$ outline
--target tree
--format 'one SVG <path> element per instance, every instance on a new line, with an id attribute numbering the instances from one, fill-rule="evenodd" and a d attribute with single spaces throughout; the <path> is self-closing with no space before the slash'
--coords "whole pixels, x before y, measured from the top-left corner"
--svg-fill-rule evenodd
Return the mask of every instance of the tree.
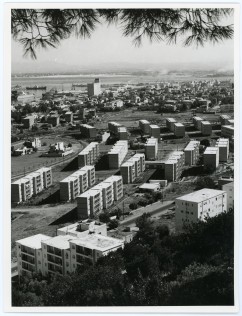
<path id="1" fill-rule="evenodd" d="M 202 45 L 206 42 L 216 43 L 233 37 L 233 25 L 225 25 L 221 22 L 222 18 L 227 17 L 233 13 L 233 9 L 216 9 L 209 8 L 195 9 L 183 8 L 181 9 L 12 9 L 11 14 L 11 25 L 12 35 L 14 39 L 23 45 L 24 49 L 25 55 L 29 55 L 33 58 L 37 58 L 36 51 L 39 48 L 55 47 L 60 44 L 61 40 L 68 38 L 73 34 L 80 38 L 90 37 L 92 33 L 100 23 L 116 24 L 118 27 L 122 26 L 124 36 L 131 36 L 135 45 L 140 45 L 144 36 L 153 41 L 165 41 L 169 44 L 174 43 L 180 38 L 184 38 L 183 45 L 188 46 L 193 44 Z"/>
<path id="2" fill-rule="evenodd" d="M 138 203 L 134 202 L 130 204 L 129 203 L 129 207 L 132 211 L 133 210 L 137 209 L 137 204 Z"/>
<path id="3" fill-rule="evenodd" d="M 207 188 L 211 189 L 215 189 L 216 187 L 216 185 L 214 181 L 211 177 L 207 176 L 203 177 L 200 177 L 196 182 L 196 188 L 199 189 Z"/>
<path id="4" fill-rule="evenodd" d="M 114 229 L 118 227 L 119 226 L 119 222 L 115 219 L 113 220 L 111 220 L 108 225 L 109 227 L 109 229 Z"/>
<path id="5" fill-rule="evenodd" d="M 110 221 L 110 217 L 108 213 L 100 213 L 99 218 L 99 220 L 103 223 L 108 223 Z"/>
<path id="6" fill-rule="evenodd" d="M 210 142 L 209 139 L 203 139 L 202 141 L 201 139 L 200 145 L 202 145 L 206 147 L 209 147 L 210 146 Z"/>

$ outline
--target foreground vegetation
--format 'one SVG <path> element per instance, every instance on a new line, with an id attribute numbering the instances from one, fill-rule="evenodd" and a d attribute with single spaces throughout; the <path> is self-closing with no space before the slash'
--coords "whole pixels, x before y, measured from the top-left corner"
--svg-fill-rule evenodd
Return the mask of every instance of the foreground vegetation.
<path id="1" fill-rule="evenodd" d="M 138 306 L 157 305 L 161 306 L 198 305 L 234 305 L 234 288 L 234 217 L 233 210 L 210 219 L 206 223 L 201 222 L 188 227 L 181 235 L 171 235 L 167 226 L 161 225 L 154 230 L 149 216 L 145 213 L 137 221 L 140 230 L 132 242 L 126 245 L 123 249 L 102 258 L 93 266 L 84 266 L 77 274 L 64 276 L 57 275 L 51 278 L 46 278 L 36 275 L 31 278 L 24 277 L 20 283 L 13 283 L 12 292 L 12 305 L 17 306 Z"/>

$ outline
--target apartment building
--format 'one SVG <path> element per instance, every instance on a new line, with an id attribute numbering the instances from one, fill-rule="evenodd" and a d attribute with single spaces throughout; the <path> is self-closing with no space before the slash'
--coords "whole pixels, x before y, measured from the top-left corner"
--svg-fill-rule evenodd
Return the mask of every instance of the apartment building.
<path id="1" fill-rule="evenodd" d="M 231 118 L 229 115 L 222 114 L 224 115 L 220 115 L 220 119 L 221 125 L 229 125 L 228 122 Z"/>
<path id="2" fill-rule="evenodd" d="M 145 146 L 145 154 L 146 160 L 155 160 L 157 158 L 158 152 L 158 139 L 153 137 L 147 139 Z"/>
<path id="3" fill-rule="evenodd" d="M 168 159 L 165 163 L 164 165 L 165 175 L 165 179 L 169 181 L 177 181 L 180 177 L 182 173 L 185 162 L 185 157 L 184 152 L 180 151 L 175 151 L 170 155 Z"/>
<path id="4" fill-rule="evenodd" d="M 45 167 L 43 167 L 34 172 L 31 173 L 16 181 L 11 184 L 11 201 L 15 203 L 18 203 L 26 201 L 30 199 L 33 195 L 37 195 L 39 193 L 44 189 L 49 187 L 52 183 L 52 173 L 51 168 Z"/>
<path id="5" fill-rule="evenodd" d="M 92 187 L 95 183 L 95 170 L 94 166 L 86 166 L 78 170 L 66 178 L 61 181 L 60 182 L 60 200 L 63 201 L 68 201 L 76 199 L 77 196 L 84 192 L 90 187 Z"/>
<path id="6" fill-rule="evenodd" d="M 226 192 L 227 194 L 227 210 L 234 209 L 234 182 L 228 182 L 230 183 L 225 184 L 222 186 L 222 190 Z"/>
<path id="7" fill-rule="evenodd" d="M 143 154 L 136 154 L 133 156 L 127 161 L 123 164 L 122 164 L 120 168 L 120 172 L 123 178 L 123 182 L 127 184 L 128 183 L 133 183 L 136 178 L 139 177 L 142 172 L 144 172 L 145 168 L 145 155 Z"/>
<path id="8" fill-rule="evenodd" d="M 227 138 L 219 138 L 214 146 L 219 148 L 219 162 L 227 162 L 229 155 L 229 139 Z"/>
<path id="9" fill-rule="evenodd" d="M 203 120 L 201 117 L 195 116 L 193 118 L 193 123 L 196 129 L 201 130 L 201 123 Z"/>
<path id="10" fill-rule="evenodd" d="M 201 123 L 201 127 L 200 130 L 202 134 L 202 135 L 206 136 L 210 136 L 212 133 L 212 126 L 210 122 L 206 121 L 202 121 Z"/>
<path id="11" fill-rule="evenodd" d="M 234 135 L 234 126 L 230 125 L 223 125 L 221 128 L 221 136 L 226 138 L 233 139 Z"/>
<path id="12" fill-rule="evenodd" d="M 99 214 L 102 210 L 110 207 L 113 203 L 116 199 L 116 201 L 122 198 L 123 194 L 123 184 L 121 176 L 111 176 L 97 185 L 77 197 L 77 210 L 79 219 L 85 219 L 89 217 L 93 218 L 94 216 Z"/>
<path id="13" fill-rule="evenodd" d="M 140 120 L 139 123 L 139 127 L 144 134 L 147 135 L 150 133 L 150 129 L 149 125 L 150 127 L 150 122 L 146 120 Z"/>
<path id="14" fill-rule="evenodd" d="M 96 128 L 90 125 L 86 124 L 81 124 L 80 126 L 80 130 L 82 135 L 87 138 L 95 138 L 97 134 L 97 132 Z"/>
<path id="15" fill-rule="evenodd" d="M 123 126 L 119 123 L 115 122 L 108 122 L 108 127 L 109 131 L 115 135 L 119 134 L 118 133 L 118 129 Z"/>
<path id="16" fill-rule="evenodd" d="M 47 118 L 47 123 L 52 125 L 54 127 L 58 126 L 60 123 L 60 118 L 58 114 L 52 114 L 54 115 L 49 115 Z"/>
<path id="17" fill-rule="evenodd" d="M 183 124 L 179 123 L 175 123 L 174 126 L 174 135 L 177 137 L 184 137 L 185 135 L 185 126 Z"/>
<path id="18" fill-rule="evenodd" d="M 118 140 L 128 140 L 128 132 L 126 128 L 127 127 L 119 127 L 118 129 L 117 136 Z"/>
<path id="19" fill-rule="evenodd" d="M 97 96 L 101 94 L 102 92 L 101 87 L 101 83 L 99 78 L 96 78 L 93 83 L 91 83 L 87 84 L 88 96 L 90 98 L 94 96 Z"/>
<path id="20" fill-rule="evenodd" d="M 128 152 L 128 142 L 124 140 L 125 141 L 117 141 L 116 143 L 108 153 L 109 169 L 119 169 L 124 159 Z"/>
<path id="21" fill-rule="evenodd" d="M 119 201 L 123 196 L 123 181 L 122 176 L 118 176 L 112 175 L 114 176 L 111 176 L 105 180 L 104 179 L 103 183 L 110 182 L 113 184 L 113 191 L 114 201 Z"/>
<path id="22" fill-rule="evenodd" d="M 136 177 L 135 176 L 135 167 L 134 162 L 130 162 L 128 161 L 124 163 L 123 163 L 120 168 L 120 173 L 123 179 L 123 183 L 126 184 L 133 183 Z"/>
<path id="23" fill-rule="evenodd" d="M 83 149 L 78 155 L 78 166 L 79 168 L 83 167 L 87 165 L 93 165 L 99 156 L 100 152 L 99 147 L 99 143 L 97 142 L 91 142 L 88 146 Z"/>
<path id="24" fill-rule="evenodd" d="M 176 120 L 173 118 L 166 118 L 166 126 L 170 131 L 174 132 L 175 126 L 173 126 L 177 123 Z"/>
<path id="25" fill-rule="evenodd" d="M 25 129 L 26 128 L 30 128 L 34 125 L 35 117 L 33 116 L 28 116 L 22 119 L 22 121 Z"/>
<path id="26" fill-rule="evenodd" d="M 200 141 L 190 141 L 184 150 L 185 158 L 185 164 L 188 165 L 193 166 L 191 165 L 196 165 L 197 162 L 199 158 L 199 149 Z"/>
<path id="27" fill-rule="evenodd" d="M 65 118 L 66 122 L 72 123 L 73 121 L 73 112 L 69 111 L 65 113 Z"/>
<path id="28" fill-rule="evenodd" d="M 227 193 L 224 191 L 204 188 L 204 189 L 199 190 L 175 199 L 175 218 L 176 228 L 178 231 L 183 229 L 183 226 L 200 221 L 205 221 L 209 217 L 213 217 L 227 210 Z"/>
<path id="29" fill-rule="evenodd" d="M 157 125 L 152 124 L 151 126 L 150 124 L 150 136 L 158 139 L 158 142 L 160 142 L 160 127 Z"/>
<path id="30" fill-rule="evenodd" d="M 219 163 L 219 148 L 217 147 L 207 147 L 203 155 L 204 165 L 204 167 L 208 168 L 215 169 L 218 167 Z"/>

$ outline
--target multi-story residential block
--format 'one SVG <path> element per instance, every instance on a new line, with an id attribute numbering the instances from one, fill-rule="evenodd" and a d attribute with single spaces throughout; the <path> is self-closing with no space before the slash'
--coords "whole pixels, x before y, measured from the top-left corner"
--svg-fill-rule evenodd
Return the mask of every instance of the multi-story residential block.
<path id="1" fill-rule="evenodd" d="M 175 199 L 175 209 L 176 207 L 175 218 L 176 228 L 178 231 L 183 229 L 183 226 L 199 221 L 205 221 L 206 218 L 213 217 L 227 210 L 227 193 L 224 191 L 204 188 L 198 191 L 193 192 Z"/>
<path id="2" fill-rule="evenodd" d="M 183 124 L 179 123 L 175 123 L 174 126 L 174 135 L 177 137 L 184 137 L 185 135 L 185 126 Z"/>
<path id="3" fill-rule="evenodd" d="M 123 182 L 127 184 L 128 183 L 132 183 L 136 178 L 140 176 L 140 175 L 145 169 L 145 158 L 144 154 L 135 154 L 135 155 L 131 157 L 128 161 L 121 165 L 120 170 L 120 172 L 123 178 Z"/>
<path id="4" fill-rule="evenodd" d="M 151 126 L 150 124 L 150 136 L 158 139 L 158 142 L 160 142 L 160 127 L 157 125 L 152 124 Z"/>
<path id="5" fill-rule="evenodd" d="M 227 194 L 227 210 L 234 209 L 234 182 L 228 182 L 230 183 L 225 184 L 222 186 L 222 190 L 226 192 Z"/>
<path id="6" fill-rule="evenodd" d="M 168 159 L 165 163 L 164 165 L 165 173 L 165 179 L 169 181 L 177 181 L 181 175 L 183 170 L 184 164 L 185 163 L 184 152 L 179 151 L 175 151 L 170 155 Z"/>
<path id="7" fill-rule="evenodd" d="M 120 168 L 120 174 L 121 174 L 123 179 L 123 183 L 126 184 L 133 183 L 136 177 L 135 176 L 135 166 L 133 160 L 132 162 L 126 161 L 128 162 L 123 163 Z"/>
<path id="8" fill-rule="evenodd" d="M 88 178 L 88 186 L 91 187 L 95 184 L 95 167 L 93 166 L 86 166 L 82 168 L 81 167 L 81 171 L 87 172 Z M 78 170 L 76 173 L 78 174 Z"/>
<path id="9" fill-rule="evenodd" d="M 221 113 L 234 112 L 234 104 L 222 104 L 224 105 L 220 105 L 220 107 Z"/>
<path id="10" fill-rule="evenodd" d="M 227 162 L 229 154 L 229 139 L 225 138 L 221 138 L 220 139 L 219 138 L 214 146 L 219 148 L 219 162 Z"/>
<path id="11" fill-rule="evenodd" d="M 41 147 L 41 142 L 40 138 L 34 138 L 33 140 L 29 140 L 25 141 L 24 145 L 28 148 L 37 148 Z"/>
<path id="12" fill-rule="evenodd" d="M 90 138 L 95 138 L 97 134 L 97 131 L 95 127 L 87 124 L 81 124 L 80 127 L 81 134 L 85 137 Z"/>
<path id="13" fill-rule="evenodd" d="M 29 128 L 33 126 L 35 119 L 35 117 L 33 116 L 28 116 L 24 118 L 23 117 L 22 121 L 24 125 L 24 128 Z"/>
<path id="14" fill-rule="evenodd" d="M 17 259 L 18 274 L 19 276 L 30 275 L 35 272 L 39 273 L 43 273 L 43 258 L 42 253 L 41 242 L 49 239 L 52 237 L 41 234 L 39 234 L 29 237 L 16 241 Z"/>
<path id="15" fill-rule="evenodd" d="M 173 118 L 166 118 L 166 126 L 170 131 L 174 132 L 174 130 L 175 126 L 174 128 L 175 123 L 177 123 L 175 119 Z"/>
<path id="16" fill-rule="evenodd" d="M 220 115 L 220 119 L 221 125 L 229 125 L 228 123 L 228 119 L 229 120 L 232 118 L 228 115 L 223 114 L 225 115 Z"/>
<path id="17" fill-rule="evenodd" d="M 123 194 L 123 182 L 121 176 L 111 176 L 94 187 L 86 192 L 82 194 L 77 197 L 77 203 L 78 219 L 85 219 L 89 217 L 93 218 L 96 215 L 101 212 L 102 209 L 107 209 L 112 205 L 114 200 L 118 200 L 122 198 Z"/>
<path id="18" fill-rule="evenodd" d="M 200 130 L 202 134 L 208 136 L 212 134 L 212 126 L 210 122 L 206 121 L 202 121 L 201 124 L 201 128 Z"/>
<path id="19" fill-rule="evenodd" d="M 65 113 L 65 118 L 66 122 L 72 123 L 73 121 L 73 112 L 69 111 Z"/>
<path id="20" fill-rule="evenodd" d="M 99 143 L 95 142 L 91 142 L 88 146 L 83 149 L 78 155 L 78 166 L 79 168 L 83 167 L 87 165 L 91 165 L 95 163 L 95 162 L 99 156 L 100 151 L 99 150 Z"/>
<path id="21" fill-rule="evenodd" d="M 56 125 L 57 127 L 60 123 L 60 118 L 58 114 L 52 114 L 54 115 L 49 115 L 47 118 L 47 123 L 50 124 L 55 127 Z"/>
<path id="22" fill-rule="evenodd" d="M 152 160 L 157 158 L 158 152 L 158 139 L 153 137 L 152 137 L 148 139 L 145 145 L 145 156 L 147 160 Z"/>
<path id="23" fill-rule="evenodd" d="M 234 126 L 230 125 L 225 125 L 221 127 L 221 136 L 226 138 L 233 139 L 234 135 Z"/>
<path id="24" fill-rule="evenodd" d="M 219 163 L 219 148 L 217 147 L 207 147 L 203 155 L 204 165 L 204 167 L 208 168 L 215 169 L 218 167 Z"/>
<path id="25" fill-rule="evenodd" d="M 195 116 L 193 118 L 193 123 L 196 129 L 201 130 L 201 123 L 203 120 L 201 117 Z"/>
<path id="26" fill-rule="evenodd" d="M 77 209 L 78 219 L 85 219 L 89 217 L 92 218 L 96 215 L 101 212 L 103 208 L 102 199 L 102 192 L 103 191 L 99 190 L 90 189 L 77 197 Z"/>
<path id="27" fill-rule="evenodd" d="M 63 201 L 67 201 L 74 200 L 80 193 L 79 180 L 77 176 L 69 175 L 71 176 L 69 176 L 61 181 L 60 182 L 60 200 Z"/>
<path id="28" fill-rule="evenodd" d="M 184 150 L 185 156 L 185 164 L 188 165 L 193 166 L 191 165 L 196 165 L 197 162 L 199 158 L 199 148 L 200 142 L 198 141 L 190 141 L 189 143 Z"/>
<path id="29" fill-rule="evenodd" d="M 113 184 L 113 191 L 114 201 L 119 201 L 123 196 L 123 181 L 122 176 L 117 176 L 113 175 L 115 176 L 110 176 L 110 177 L 103 181 L 103 183 L 110 182 Z"/>
<path id="30" fill-rule="evenodd" d="M 128 142 L 126 141 L 117 141 L 116 143 L 108 153 L 109 169 L 119 169 L 124 159 L 128 152 Z"/>
<path id="31" fill-rule="evenodd" d="M 119 134 L 118 133 L 118 129 L 123 126 L 119 123 L 117 122 L 108 122 L 108 128 L 111 133 L 115 135 Z"/>
<path id="32" fill-rule="evenodd" d="M 142 132 L 147 135 L 150 133 L 150 129 L 149 125 L 150 127 L 150 122 L 146 120 L 140 120 L 139 122 L 139 126 Z"/>
<path id="33" fill-rule="evenodd" d="M 119 127 L 118 130 L 117 136 L 119 140 L 128 140 L 128 132 L 126 128 L 127 127 Z"/>
<path id="34" fill-rule="evenodd" d="M 32 196 L 37 194 L 41 192 L 44 188 L 48 188 L 52 183 L 52 173 L 51 168 L 45 167 L 39 169 L 32 173 L 31 173 L 16 181 L 11 184 L 11 201 L 17 203 L 23 202 L 26 201 L 32 197 Z"/>

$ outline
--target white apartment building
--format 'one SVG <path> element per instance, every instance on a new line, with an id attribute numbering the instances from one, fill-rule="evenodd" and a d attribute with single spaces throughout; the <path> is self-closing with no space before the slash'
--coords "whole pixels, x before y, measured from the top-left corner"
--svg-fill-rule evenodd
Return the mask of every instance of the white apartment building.
<path id="1" fill-rule="evenodd" d="M 78 155 L 78 166 L 79 168 L 83 167 L 87 165 L 91 165 L 95 163 L 95 162 L 99 156 L 100 151 L 99 148 L 99 143 L 95 142 L 91 142 L 88 146 L 83 149 Z"/>
<path id="2" fill-rule="evenodd" d="M 219 163 L 219 148 L 217 147 L 207 147 L 203 155 L 204 164 L 204 168 L 205 167 L 213 169 L 216 169 L 218 167 Z"/>
<path id="3" fill-rule="evenodd" d="M 225 125 L 221 127 L 221 136 L 226 138 L 233 139 L 234 135 L 234 126 L 230 125 Z"/>
<path id="4" fill-rule="evenodd" d="M 145 168 L 145 155 L 143 154 L 136 154 L 133 156 L 127 161 L 123 164 L 122 164 L 120 168 L 120 172 L 123 178 L 123 182 L 127 184 L 127 183 L 131 183 L 138 177 L 139 177 L 142 172 L 144 172 Z"/>
<path id="5" fill-rule="evenodd" d="M 40 273 L 45 276 L 58 273 L 62 275 L 66 275 L 70 273 L 74 273 L 78 268 L 82 269 L 82 264 L 86 262 L 93 264 L 101 257 L 124 246 L 124 241 L 116 238 L 108 237 L 106 224 L 99 223 L 94 221 L 85 221 L 87 222 L 76 223 L 57 230 L 57 236 L 53 237 L 40 234 L 25 238 L 16 242 L 17 250 L 17 258 L 18 274 L 19 276 L 30 275 L 35 272 Z"/>
<path id="6" fill-rule="evenodd" d="M 94 166 L 86 166 L 78 170 L 66 178 L 61 181 L 60 182 L 60 200 L 63 201 L 68 201 L 76 199 L 77 196 L 84 192 L 90 187 L 92 187 L 95 183 L 95 170 Z"/>
<path id="7" fill-rule="evenodd" d="M 229 154 L 229 139 L 225 138 L 221 138 L 220 139 L 219 138 L 214 146 L 219 148 L 219 162 L 227 162 Z"/>
<path id="8" fill-rule="evenodd" d="M 11 184 L 11 201 L 15 203 L 18 203 L 26 201 L 32 197 L 32 196 L 37 194 L 39 193 L 44 189 L 49 187 L 52 183 L 52 173 L 51 168 L 43 167 L 34 172 L 31 173 L 16 181 Z"/>
<path id="9" fill-rule="evenodd" d="M 191 165 L 196 165 L 197 162 L 199 158 L 199 148 L 200 142 L 198 141 L 190 141 L 184 150 L 185 158 L 185 164 L 188 165 L 193 166 Z"/>
<path id="10" fill-rule="evenodd" d="M 184 152 L 180 151 L 175 151 L 170 155 L 168 159 L 165 163 L 164 165 L 165 173 L 165 179 L 169 181 L 177 181 L 181 175 L 182 173 L 185 162 L 185 157 Z"/>
<path id="11" fill-rule="evenodd" d="M 213 217 L 227 210 L 227 193 L 224 191 L 204 188 L 204 189 L 199 190 L 175 199 L 175 218 L 176 228 L 178 231 L 183 229 L 183 226 L 198 222 L 199 220 L 204 221 L 209 217 Z"/>
<path id="12" fill-rule="evenodd" d="M 108 153 L 109 169 L 119 169 L 124 159 L 128 152 L 128 142 L 126 141 L 117 141 L 116 143 Z"/>
<path id="13" fill-rule="evenodd" d="M 230 183 L 225 184 L 222 186 L 222 190 L 226 192 L 227 194 L 227 210 L 234 209 L 234 182 L 230 182 Z"/>
<path id="14" fill-rule="evenodd" d="M 120 170 L 120 174 L 121 174 L 123 179 L 123 183 L 126 184 L 133 183 L 135 179 L 135 166 L 133 161 L 131 162 L 127 161 L 121 165 Z"/>
<path id="15" fill-rule="evenodd" d="M 145 145 L 145 156 L 147 160 L 152 160 L 157 158 L 158 152 L 158 139 L 156 138 L 152 137 L 148 139 Z"/>
<path id="16" fill-rule="evenodd" d="M 149 125 L 150 127 L 150 122 L 146 120 L 140 120 L 139 122 L 139 126 L 142 132 L 146 135 L 147 135 L 150 133 L 150 129 Z"/>
<path id="17" fill-rule="evenodd" d="M 175 119 L 173 118 L 166 118 L 166 126 L 170 131 L 174 132 L 175 126 L 174 128 L 175 123 L 177 123 Z"/>
<path id="18" fill-rule="evenodd" d="M 201 123 L 201 127 L 200 132 L 201 130 L 202 135 L 208 136 L 212 134 L 212 126 L 210 122 L 206 121 L 202 121 Z"/>
<path id="19" fill-rule="evenodd" d="M 150 124 L 150 136 L 158 139 L 158 142 L 160 142 L 160 127 L 157 125 L 152 124 L 151 126 Z"/>
<path id="20" fill-rule="evenodd" d="M 201 117 L 195 116 L 193 118 L 193 123 L 196 129 L 201 130 L 201 123 L 203 120 Z"/>
<path id="21" fill-rule="evenodd" d="M 108 128 L 110 132 L 116 135 L 118 134 L 118 129 L 123 126 L 119 123 L 117 122 L 108 122 Z"/>
<path id="22" fill-rule="evenodd" d="M 184 137 L 185 135 L 185 126 L 181 123 L 175 123 L 174 126 L 174 135 L 177 137 Z"/>
<path id="23" fill-rule="evenodd" d="M 89 190 L 85 192 L 77 197 L 77 210 L 79 219 L 85 219 L 89 217 L 92 218 L 103 210 L 108 208 L 112 205 L 114 201 L 121 199 L 123 195 L 123 182 L 121 176 L 111 176 Z"/>

